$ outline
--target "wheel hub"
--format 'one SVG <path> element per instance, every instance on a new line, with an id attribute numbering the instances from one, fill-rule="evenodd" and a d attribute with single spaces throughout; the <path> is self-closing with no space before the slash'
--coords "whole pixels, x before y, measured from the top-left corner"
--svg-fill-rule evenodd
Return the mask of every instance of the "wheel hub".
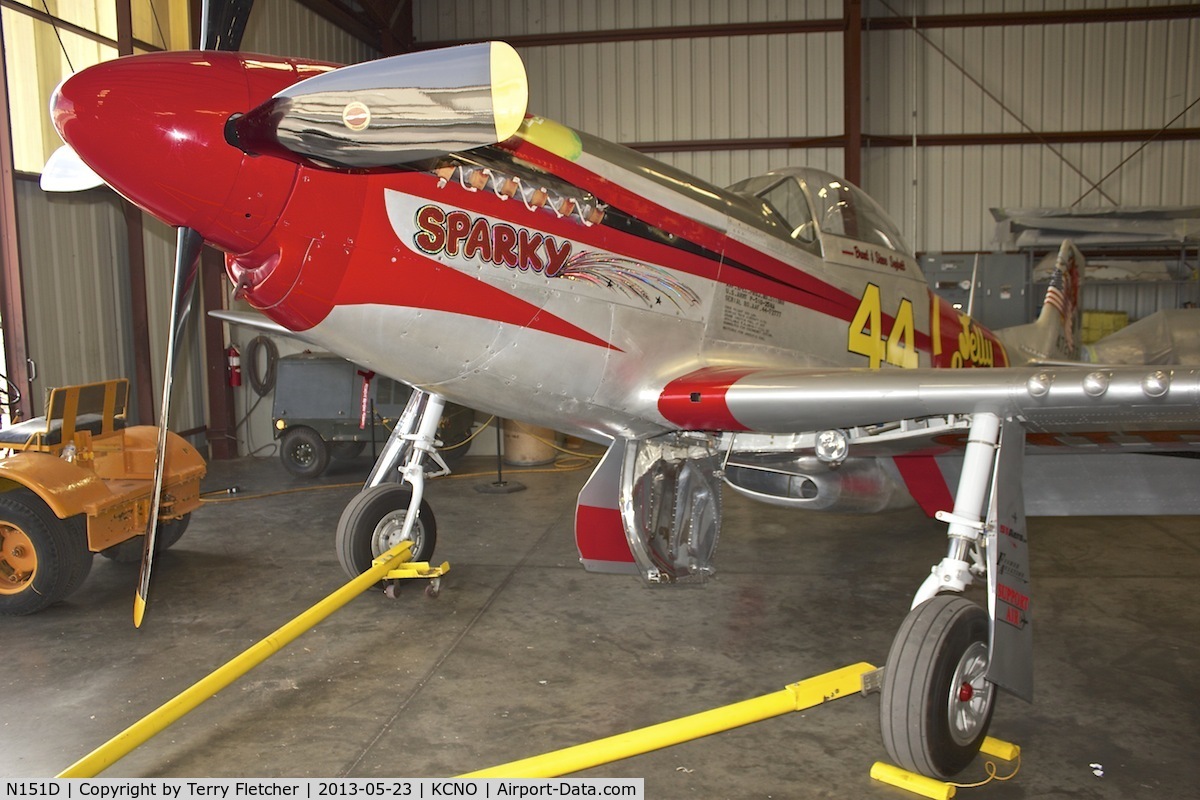
<path id="1" fill-rule="evenodd" d="M 293 450 L 293 457 L 296 462 L 303 466 L 308 466 L 313 462 L 314 458 L 312 446 L 306 443 L 302 443 L 295 446 Z"/>
<path id="2" fill-rule="evenodd" d="M 394 547 L 402 541 L 407 540 L 412 542 L 412 550 L 414 554 L 419 551 L 421 542 L 420 521 L 415 522 L 408 536 L 404 536 L 404 528 L 408 513 L 406 509 L 398 509 L 383 516 L 375 529 L 372 539 L 372 557 L 377 557 Z"/>
<path id="3" fill-rule="evenodd" d="M 4 524 L 0 529 L 0 594 L 16 594 L 26 589 L 33 582 L 37 569 L 37 556 L 32 542 L 23 530 Z"/>
<path id="4" fill-rule="evenodd" d="M 948 704 L 948 719 L 951 736 L 958 745 L 965 746 L 974 741 L 982 726 L 986 724 L 993 699 L 994 686 L 986 677 L 988 662 L 988 646 L 981 642 L 974 642 L 965 651 L 956 668 L 950 687 L 950 696 Z"/>

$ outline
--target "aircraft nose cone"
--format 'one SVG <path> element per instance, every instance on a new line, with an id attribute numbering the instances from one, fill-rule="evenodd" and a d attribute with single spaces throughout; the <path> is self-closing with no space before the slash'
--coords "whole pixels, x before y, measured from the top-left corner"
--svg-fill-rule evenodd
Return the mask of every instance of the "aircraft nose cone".
<path id="1" fill-rule="evenodd" d="M 259 243 L 284 199 L 269 189 L 295 175 L 293 166 L 247 164 L 251 160 L 225 140 L 224 126 L 231 115 L 252 107 L 245 64 L 237 53 L 173 52 L 131 56 L 95 65 L 67 79 L 57 88 L 51 102 L 51 116 L 61 136 L 98 175 L 127 199 L 171 225 L 195 228 L 208 240 L 227 250 L 244 251 Z"/>

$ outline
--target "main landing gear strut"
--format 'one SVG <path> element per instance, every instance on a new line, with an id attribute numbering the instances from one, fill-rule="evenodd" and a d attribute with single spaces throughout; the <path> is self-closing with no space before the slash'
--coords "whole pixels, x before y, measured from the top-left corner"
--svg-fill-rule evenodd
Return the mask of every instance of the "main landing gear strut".
<path id="1" fill-rule="evenodd" d="M 1020 478 L 1025 433 L 1018 422 L 979 412 L 973 416 L 953 513 L 939 512 L 938 519 L 948 523 L 948 551 L 921 586 L 889 652 L 882 682 L 881 733 L 888 755 L 902 768 L 936 778 L 950 778 L 972 762 L 987 734 L 1000 685 L 1028 701 L 1032 695 L 1032 663 L 1027 542 Z M 988 577 L 988 611 L 959 595 L 978 577 Z"/>
<path id="2" fill-rule="evenodd" d="M 435 436 L 445 403 L 441 396 L 414 389 L 405 409 L 386 443 L 361 492 L 352 499 L 343 511 L 337 527 L 336 546 L 340 563 L 348 575 L 353 578 L 365 572 L 375 559 L 402 541 L 411 541 L 412 562 L 429 562 L 436 545 L 437 529 L 434 514 L 423 497 L 426 474 L 426 458 L 436 467 L 427 476 L 434 477 L 449 473 L 449 469 L 437 450 L 440 443 Z M 385 589 L 391 597 L 395 594 L 394 577 L 428 577 L 431 581 L 426 591 L 431 596 L 436 596 L 440 588 L 440 573 L 413 575 L 388 575 Z M 444 571 L 448 565 L 433 569 Z"/>

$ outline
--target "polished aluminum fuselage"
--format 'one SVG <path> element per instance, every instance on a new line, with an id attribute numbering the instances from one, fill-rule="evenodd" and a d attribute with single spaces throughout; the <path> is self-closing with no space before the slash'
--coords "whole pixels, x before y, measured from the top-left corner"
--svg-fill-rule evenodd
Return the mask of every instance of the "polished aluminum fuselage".
<path id="1" fill-rule="evenodd" d="M 303 167 L 280 223 L 260 248 L 230 260 L 230 270 L 253 304 L 307 339 L 383 374 L 487 412 L 594 438 L 650 436 L 676 427 L 658 410 L 659 394 L 673 378 L 707 367 L 735 366 L 746 369 L 869 366 L 869 359 L 848 349 L 848 332 L 869 283 L 885 329 L 895 323 L 887 312 L 907 303 L 913 312 L 914 366 L 931 366 L 958 350 L 963 326 L 929 291 L 916 263 L 908 254 L 830 234 L 802 243 L 775 229 L 751 198 L 706 185 L 638 154 L 532 117 L 519 136 L 488 159 L 463 159 L 452 169 L 355 176 Z M 498 178 L 547 189 L 552 200 L 538 207 L 525 196 L 497 193 Z M 580 206 L 603 209 L 601 222 L 584 221 Z M 931 320 L 949 320 L 945 336 L 931 337 Z M 493 186 L 478 189 L 472 183 L 486 168 Z M 311 308 L 314 283 L 329 300 Z M 574 214 L 550 206 L 564 198 L 576 206 Z M 274 264 L 266 276 L 255 275 L 256 264 Z"/>

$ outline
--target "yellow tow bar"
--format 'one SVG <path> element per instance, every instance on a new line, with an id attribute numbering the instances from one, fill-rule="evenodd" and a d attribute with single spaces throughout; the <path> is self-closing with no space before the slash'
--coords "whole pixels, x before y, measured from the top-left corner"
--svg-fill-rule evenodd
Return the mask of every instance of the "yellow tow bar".
<path id="1" fill-rule="evenodd" d="M 95 776 L 248 672 L 353 599 L 385 578 L 438 578 L 450 568 L 447 562 L 435 568 L 424 562 L 411 562 L 411 541 L 403 541 L 374 560 L 370 568 L 304 612 L 135 723 L 59 774 L 57 778 L 86 778 Z"/>
<path id="2" fill-rule="evenodd" d="M 730 705 L 606 738 L 459 776 L 465 778 L 546 778 L 557 777 L 724 731 L 791 712 L 804 710 L 861 691 L 862 676 L 877 669 L 868 663 L 859 663 L 791 684 L 779 691 Z"/>

